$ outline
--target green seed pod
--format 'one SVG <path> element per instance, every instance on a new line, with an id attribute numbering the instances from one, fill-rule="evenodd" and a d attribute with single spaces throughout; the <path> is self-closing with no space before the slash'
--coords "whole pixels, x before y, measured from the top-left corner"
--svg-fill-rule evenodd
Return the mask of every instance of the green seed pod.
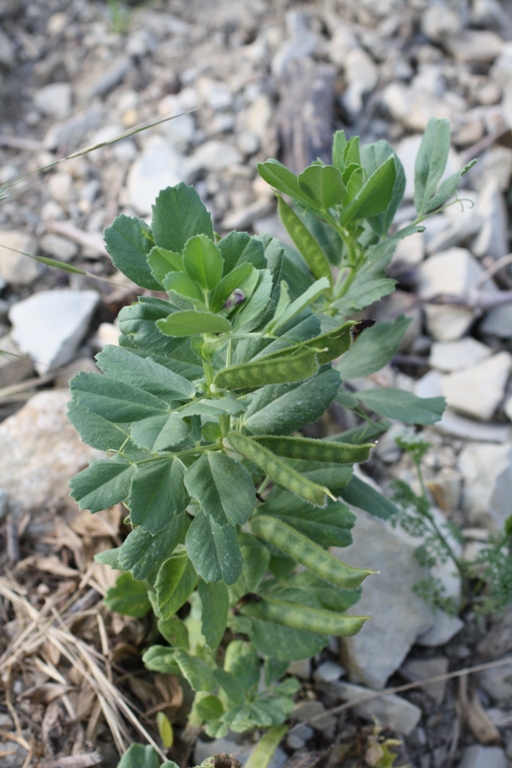
<path id="1" fill-rule="evenodd" d="M 279 357 L 272 357 L 269 361 L 264 357 L 251 362 L 232 366 L 221 370 L 214 378 L 215 387 L 231 390 L 244 389 L 254 389 L 268 384 L 291 383 L 305 380 L 314 375 L 319 367 L 315 353 L 310 350 L 305 350 L 293 356 Z"/>
<path id="2" fill-rule="evenodd" d="M 368 569 L 358 569 L 344 563 L 289 525 L 278 518 L 265 515 L 257 515 L 251 521 L 250 525 L 255 535 L 280 549 L 285 554 L 295 560 L 313 573 L 338 587 L 346 589 L 353 589 L 359 586 L 364 579 L 375 572 Z"/>
<path id="3" fill-rule="evenodd" d="M 370 443 L 357 445 L 341 443 L 305 438 L 299 438 L 276 436 L 268 436 L 262 435 L 254 438 L 258 443 L 279 456 L 289 458 L 321 462 L 349 464 L 367 461 L 374 446 Z"/>
<path id="4" fill-rule="evenodd" d="M 278 200 L 278 209 L 279 215 L 288 233 L 306 262 L 311 272 L 315 278 L 327 277 L 332 286 L 332 274 L 329 262 L 324 252 L 314 237 L 305 226 L 299 217 L 287 203 L 285 203 L 281 196 L 277 194 Z"/>
<path id="5" fill-rule="evenodd" d="M 266 598 L 255 600 L 249 600 L 240 609 L 240 613 L 260 620 L 273 622 L 296 629 L 337 636 L 351 636 L 359 632 L 365 621 L 369 619 L 369 616 L 353 616 L 340 614 L 336 612 L 313 608 L 285 601 Z"/>
<path id="6" fill-rule="evenodd" d="M 269 360 L 278 356 L 284 357 L 288 355 L 294 354 L 301 349 L 307 348 L 317 353 L 318 364 L 323 365 L 339 357 L 350 348 L 352 341 L 352 329 L 358 325 L 358 321 L 348 321 L 338 328 L 303 342 L 294 344 L 287 348 L 276 351 L 264 356 Z"/>
<path id="7" fill-rule="evenodd" d="M 334 498 L 328 488 L 315 484 L 290 467 L 287 463 L 276 456 L 269 450 L 252 439 L 235 432 L 230 432 L 227 436 L 227 440 L 234 450 L 260 467 L 267 476 L 274 482 L 316 506 L 326 507 L 326 495 Z"/>

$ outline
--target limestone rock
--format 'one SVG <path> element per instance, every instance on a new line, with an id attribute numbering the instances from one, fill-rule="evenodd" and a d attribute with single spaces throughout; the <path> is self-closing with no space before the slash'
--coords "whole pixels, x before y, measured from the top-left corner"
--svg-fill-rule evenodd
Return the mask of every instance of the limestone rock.
<path id="1" fill-rule="evenodd" d="M 443 3 L 433 3 L 427 5 L 421 17 L 421 27 L 423 34 L 435 43 L 441 43 L 449 37 L 459 33 L 462 25 L 461 15 Z"/>
<path id="2" fill-rule="evenodd" d="M 417 725 L 421 717 L 421 710 L 415 705 L 395 694 L 389 694 L 376 698 L 371 698 L 374 691 L 360 686 L 341 682 L 332 685 L 341 700 L 351 702 L 362 702 L 353 708 L 356 714 L 366 720 L 373 722 L 376 718 L 380 726 L 391 729 L 407 736 Z M 366 703 L 365 698 L 369 699 Z"/>
<path id="3" fill-rule="evenodd" d="M 438 647 L 443 645 L 453 638 L 464 626 L 464 622 L 456 616 L 449 615 L 445 611 L 437 610 L 435 613 L 435 623 L 431 628 L 417 638 L 417 644 L 428 647 Z"/>
<path id="4" fill-rule="evenodd" d="M 189 178 L 196 178 L 200 173 L 205 172 L 221 171 L 233 165 L 239 165 L 242 161 L 242 157 L 239 151 L 233 146 L 224 142 L 214 140 L 210 140 L 201 145 L 187 161 L 187 167 Z"/>
<path id="5" fill-rule="evenodd" d="M 510 500 L 512 496 L 512 449 L 509 444 L 497 445 L 486 443 L 468 443 L 462 450 L 458 459 L 458 465 L 465 482 L 463 493 L 463 508 L 467 515 L 470 523 L 476 525 L 483 525 L 491 531 L 497 531 L 502 529 L 507 518 L 510 514 Z"/>
<path id="6" fill-rule="evenodd" d="M 8 315 L 13 325 L 12 337 L 22 351 L 29 354 L 37 371 L 41 374 L 71 361 L 79 344 L 87 331 L 91 317 L 99 300 L 99 294 L 95 291 L 54 290 L 40 292 L 12 306 Z"/>
<path id="7" fill-rule="evenodd" d="M 455 768 L 507 768 L 508 762 L 505 754 L 502 749 L 495 747 L 486 747 L 479 745 L 464 748 L 461 760 Z"/>
<path id="8" fill-rule="evenodd" d="M 414 131 L 424 131 L 430 119 L 434 117 L 447 119 L 452 123 L 457 110 L 447 99 L 430 93 L 418 91 L 402 83 L 392 83 L 383 90 L 382 101 L 391 114 L 393 118 L 399 121 L 407 128 Z"/>
<path id="9" fill-rule="evenodd" d="M 348 550 L 333 548 L 333 554 L 352 565 L 380 571 L 378 575 L 370 577 L 365 581 L 361 599 L 349 612 L 356 614 L 372 616 L 357 636 L 342 639 L 342 661 L 352 682 L 361 682 L 374 688 L 383 688 L 391 674 L 400 666 L 417 637 L 432 626 L 434 619 L 432 607 L 412 592 L 413 585 L 426 576 L 426 570 L 420 566 L 414 556 L 414 551 L 418 544 L 417 539 L 413 543 L 402 531 L 366 513 L 358 511 L 358 520 L 353 532 L 353 543 Z"/>
<path id="10" fill-rule="evenodd" d="M 436 422 L 433 428 L 445 434 L 474 441 L 494 443 L 505 443 L 512 440 L 512 430 L 509 426 L 500 424 L 485 424 L 462 417 L 450 408 L 447 408 L 444 413 L 440 421 Z"/>
<path id="11" fill-rule="evenodd" d="M 379 72 L 378 68 L 370 56 L 362 48 L 355 48 L 348 52 L 344 62 L 345 76 L 347 87 L 341 98 L 341 102 L 345 110 L 353 121 L 356 119 L 363 109 L 365 96 L 373 91 L 377 84 L 379 77 Z"/>
<path id="12" fill-rule="evenodd" d="M 448 670 L 449 660 L 444 657 L 433 657 L 435 658 L 410 660 L 400 669 L 410 681 L 419 681 L 444 675 Z M 446 679 L 441 681 L 430 683 L 426 683 L 421 687 L 438 706 L 442 704 L 446 689 Z"/>
<path id="13" fill-rule="evenodd" d="M 505 609 L 502 615 L 496 614 L 491 621 L 491 626 L 485 637 L 478 643 L 477 651 L 485 657 L 495 659 L 510 653 L 512 650 L 512 605 L 509 604 Z M 511 685 L 510 674 L 512 671 L 512 667 L 508 667 L 509 676 L 508 684 Z"/>
<path id="14" fill-rule="evenodd" d="M 491 355 L 492 351 L 489 347 L 479 342 L 471 337 L 468 337 L 457 341 L 449 342 L 433 342 L 429 359 L 430 366 L 445 372 L 461 371 L 460 370 L 477 364 Z"/>
<path id="15" fill-rule="evenodd" d="M 15 230 L 2 230 L 0 233 L 0 277 L 9 283 L 17 285 L 28 285 L 34 281 L 39 275 L 41 270 L 39 263 L 15 251 L 25 252 L 33 256 L 37 251 L 37 242 L 32 236 Z"/>
<path id="16" fill-rule="evenodd" d="M 44 252 L 50 257 L 67 262 L 71 261 L 78 253 L 78 246 L 73 242 L 59 235 L 51 233 L 49 233 L 40 238 L 40 243 L 39 243 Z"/>
<path id="17" fill-rule="evenodd" d="M 62 120 L 68 118 L 71 113 L 72 88 L 70 83 L 64 82 L 54 83 L 41 87 L 36 93 L 34 99 L 34 104 L 41 113 Z"/>
<path id="18" fill-rule="evenodd" d="M 444 42 L 444 47 L 457 61 L 467 63 L 491 63 L 499 56 L 503 49 L 504 43 L 501 37 L 495 33 L 487 30 L 481 30 L 465 29 L 454 35 L 449 36 Z"/>
<path id="19" fill-rule="evenodd" d="M 479 327 L 482 333 L 494 335 L 500 338 L 508 339 L 512 338 L 512 302 L 495 307 L 489 311 Z"/>
<path id="20" fill-rule="evenodd" d="M 147 215 L 151 213 L 152 206 L 160 191 L 169 186 L 174 186 L 183 181 L 188 182 L 190 178 L 184 157 L 166 140 L 162 136 L 154 135 L 148 139 L 142 152 L 132 166 L 128 175 L 127 188 L 129 202 L 139 215 Z"/>
<path id="21" fill-rule="evenodd" d="M 33 372 L 32 362 L 28 356 L 23 354 L 17 345 L 12 339 L 10 335 L 4 335 L 0 341 L 0 388 L 7 387 L 31 376 Z"/>
<path id="22" fill-rule="evenodd" d="M 477 673 L 476 677 L 479 687 L 483 689 L 491 698 L 494 702 L 506 704 L 512 699 L 512 657 L 509 657 L 510 661 L 508 665 L 489 669 Z"/>
<path id="23" fill-rule="evenodd" d="M 484 421 L 489 420 L 503 397 L 507 381 L 512 368 L 512 356 L 507 352 L 501 352 L 461 371 L 449 374 L 443 378 L 441 385 L 442 392 L 451 407 L 465 415 Z"/>
<path id="24" fill-rule="evenodd" d="M 98 128 L 101 122 L 103 115 L 103 110 L 101 106 L 94 104 L 91 108 L 79 113 L 64 121 L 56 123 L 48 130 L 43 142 L 46 149 L 52 151 L 57 149 L 70 151 L 78 147 L 84 140 L 88 132 Z"/>
<path id="25" fill-rule="evenodd" d="M 478 236 L 473 244 L 472 251 L 476 257 L 489 256 L 498 259 L 504 256 L 508 251 L 508 213 L 498 180 L 489 180 L 482 189 L 476 209 L 476 214 L 482 223 Z"/>
<path id="26" fill-rule="evenodd" d="M 39 510 L 39 514 L 46 514 L 49 504 L 54 507 L 63 503 L 77 507 L 69 498 L 69 481 L 72 476 L 86 467 L 90 460 L 103 457 L 102 452 L 84 445 L 66 416 L 67 403 L 70 395 L 66 392 L 49 390 L 34 395 L 23 408 L 0 424 L 0 444 L 10 447 L 3 454 L 0 464 L 0 485 L 9 495 L 9 505 L 14 511 Z"/>

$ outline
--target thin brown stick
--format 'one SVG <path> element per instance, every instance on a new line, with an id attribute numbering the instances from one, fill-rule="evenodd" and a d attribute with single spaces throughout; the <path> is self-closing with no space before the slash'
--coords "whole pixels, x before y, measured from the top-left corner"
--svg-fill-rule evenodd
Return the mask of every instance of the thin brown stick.
<path id="1" fill-rule="evenodd" d="M 506 255 L 493 262 L 486 270 L 477 280 L 474 285 L 474 288 L 477 289 L 483 285 L 494 275 L 502 269 L 511 264 L 512 264 L 512 252 Z"/>

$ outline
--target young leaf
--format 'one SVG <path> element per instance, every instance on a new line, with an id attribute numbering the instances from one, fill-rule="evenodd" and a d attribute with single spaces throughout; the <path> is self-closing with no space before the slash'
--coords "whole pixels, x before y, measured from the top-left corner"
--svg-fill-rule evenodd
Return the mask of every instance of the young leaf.
<path id="1" fill-rule="evenodd" d="M 344 130 L 335 132 L 333 139 L 332 155 L 333 165 L 343 172 L 345 168 L 345 153 L 347 145 L 347 141 Z"/>
<path id="2" fill-rule="evenodd" d="M 196 699 L 194 703 L 194 707 L 193 711 L 204 721 L 208 724 L 221 719 L 224 713 L 224 707 L 221 701 L 217 696 L 209 695 L 200 699 Z"/>
<path id="3" fill-rule="evenodd" d="M 208 583 L 224 581 L 228 585 L 234 584 L 241 574 L 243 562 L 237 539 L 236 528 L 231 525 L 219 525 L 210 517 L 201 512 L 193 521 L 187 533 L 185 544 L 189 556 L 199 576 Z"/>
<path id="4" fill-rule="evenodd" d="M 243 302 L 240 306 L 240 310 L 236 313 L 233 319 L 233 331 L 250 331 L 257 326 L 263 314 L 268 307 L 271 299 L 272 289 L 272 275 L 268 269 L 264 269 L 259 271 L 258 282 L 247 302 Z"/>
<path id="5" fill-rule="evenodd" d="M 394 157 L 389 157 L 370 177 L 353 200 L 342 212 L 340 216 L 340 224 L 344 226 L 361 219 L 373 217 L 385 211 L 392 199 L 396 176 Z"/>
<path id="6" fill-rule="evenodd" d="M 380 369 L 387 364 L 396 352 L 410 323 L 410 319 L 402 316 L 391 322 L 380 322 L 365 330 L 349 350 L 335 366 L 343 380 L 366 376 Z"/>
<path id="7" fill-rule="evenodd" d="M 268 324 L 265 331 L 274 333 L 310 305 L 320 296 L 328 290 L 330 286 L 330 281 L 325 276 L 314 282 L 299 298 L 289 304 L 278 315 L 277 310 L 273 319 Z"/>
<path id="8" fill-rule="evenodd" d="M 254 270 L 251 264 L 247 263 L 242 263 L 224 276 L 218 283 L 215 288 L 211 305 L 212 311 L 216 312 L 223 308 L 232 293 Z M 242 300 L 245 298 L 243 295 Z"/>
<path id="9" fill-rule="evenodd" d="M 148 585 L 144 582 L 135 580 L 130 573 L 125 573 L 118 577 L 114 587 L 111 587 L 107 590 L 104 601 L 111 611 L 125 615 L 139 618 L 145 615 L 151 608 L 151 604 L 148 598 Z"/>
<path id="10" fill-rule="evenodd" d="M 280 742 L 288 730 L 288 726 L 284 725 L 283 726 L 275 727 L 266 732 L 253 749 L 246 764 L 246 768 L 268 768 L 272 758 Z"/>
<path id="11" fill-rule="evenodd" d="M 383 140 L 373 143 L 361 146 L 361 158 L 364 168 L 370 176 L 390 157 L 394 157 L 396 175 L 391 197 L 388 206 L 384 212 L 374 217 L 369 218 L 368 222 L 374 231 L 381 237 L 385 237 L 394 219 L 398 207 L 403 199 L 406 183 L 405 173 L 401 162 L 391 146 L 388 142 Z"/>
<path id="12" fill-rule="evenodd" d="M 299 252 L 302 256 L 314 277 L 318 279 L 322 277 L 327 277 L 332 285 L 332 275 L 330 265 L 322 249 L 300 218 L 290 206 L 278 194 L 278 210 L 282 223 L 295 244 Z"/>
<path id="13" fill-rule="evenodd" d="M 435 423 L 442 417 L 446 404 L 445 397 L 425 398 L 419 398 L 408 392 L 398 389 L 385 388 L 377 390 L 370 390 L 356 393 L 356 398 L 376 413 L 391 418 L 396 419 L 410 425 L 419 424 L 425 424 L 430 425 Z"/>
<path id="14" fill-rule="evenodd" d="M 164 279 L 169 273 L 182 270 L 182 257 L 180 254 L 155 246 L 146 257 L 152 274 L 162 287 Z"/>
<path id="15" fill-rule="evenodd" d="M 164 674 L 171 674 L 175 675 L 180 673 L 180 669 L 174 658 L 175 651 L 167 646 L 153 645 L 142 655 L 142 660 L 148 670 L 155 671 Z"/>
<path id="16" fill-rule="evenodd" d="M 187 437 L 190 431 L 190 426 L 182 419 L 178 413 L 174 412 L 169 414 L 163 414 L 151 417 L 133 423 L 131 427 L 130 432 L 133 442 L 139 447 L 152 452 L 163 451 L 167 449 L 177 449 L 180 445 Z"/>
<path id="17" fill-rule="evenodd" d="M 201 618 L 201 631 L 210 649 L 215 650 L 218 646 L 223 638 L 227 623 L 229 606 L 229 598 L 228 591 L 224 583 L 220 583 L 214 584 L 205 582 L 201 579 L 198 584 L 198 589 L 202 607 Z"/>
<path id="18" fill-rule="evenodd" d="M 431 118 L 424 133 L 415 163 L 415 173 L 414 204 L 419 215 L 423 215 L 428 209 L 428 202 L 435 193 L 446 166 L 450 145 L 450 128 L 448 120 Z"/>
<path id="19" fill-rule="evenodd" d="M 190 560 L 184 552 L 173 556 L 163 564 L 159 571 L 155 584 L 156 604 L 161 619 L 171 618 L 186 602 L 197 585 L 197 574 Z"/>
<path id="20" fill-rule="evenodd" d="M 193 690 L 210 692 L 216 688 L 217 684 L 211 670 L 203 660 L 193 656 L 183 649 L 177 649 L 174 654 L 175 660 L 179 667 L 182 674 L 189 682 Z"/>
<path id="21" fill-rule="evenodd" d="M 349 484 L 339 490 L 339 495 L 350 505 L 366 511 L 375 516 L 383 519 L 387 519 L 398 512 L 397 507 L 389 500 L 367 483 L 354 476 Z"/>
<path id="22" fill-rule="evenodd" d="M 157 725 L 161 741 L 164 749 L 169 749 L 173 746 L 174 738 L 173 728 L 170 721 L 163 711 L 157 712 Z"/>
<path id="23" fill-rule="evenodd" d="M 230 331 L 231 325 L 228 320 L 218 315 L 205 311 L 183 310 L 171 314 L 165 319 L 158 320 L 156 324 L 162 333 L 174 337 L 188 337 L 205 333 L 226 333 Z"/>
<path id="24" fill-rule="evenodd" d="M 169 187 L 160 192 L 153 207 L 152 230 L 156 245 L 176 253 L 182 253 L 188 240 L 198 234 L 203 234 L 213 241 L 214 237 L 213 228 L 211 217 L 196 191 L 193 187 L 181 183 L 174 187 Z"/>
<path id="25" fill-rule="evenodd" d="M 241 232 L 233 231 L 216 243 L 223 258 L 224 264 L 224 277 L 239 266 L 245 263 L 249 263 L 256 269 L 264 269 L 267 265 L 262 242 L 254 237 L 250 237 L 246 232 Z"/>
<path id="26" fill-rule="evenodd" d="M 270 186 L 291 197 L 308 205 L 312 204 L 307 195 L 301 190 L 297 176 L 277 160 L 270 159 L 265 162 L 258 164 L 258 171 L 260 175 Z"/>
<path id="27" fill-rule="evenodd" d="M 174 517 L 168 525 L 155 536 L 139 527 L 134 529 L 128 536 L 119 550 L 118 561 L 118 567 L 124 570 L 130 571 L 135 579 L 141 580 L 146 578 L 160 567 L 166 560 L 170 558 L 175 548 L 180 542 L 186 531 L 186 514 L 179 514 Z"/>
<path id="28" fill-rule="evenodd" d="M 340 171 L 335 166 L 325 166 L 314 164 L 307 167 L 305 171 L 298 176 L 298 183 L 301 190 L 314 205 L 322 210 L 327 210 L 342 201 L 347 193 L 347 189 L 343 183 Z"/>
<path id="29" fill-rule="evenodd" d="M 107 509 L 124 500 L 129 496 L 131 481 L 135 471 L 135 467 L 127 462 L 113 459 L 93 461 L 87 468 L 70 479 L 71 495 L 78 503 L 80 509 L 89 509 L 92 513 Z"/>
<path id="30" fill-rule="evenodd" d="M 205 514 L 212 517 L 217 524 L 221 525 L 232 524 L 245 524 L 255 507 L 256 500 L 253 482 L 250 474 L 241 463 L 229 457 L 223 453 L 207 451 L 189 467 L 185 475 L 185 484 L 189 494 L 198 500 Z"/>
<path id="31" fill-rule="evenodd" d="M 105 230 L 104 236 L 108 252 L 115 266 L 136 284 L 151 290 L 160 290 L 161 286 L 152 274 L 148 262 L 147 257 L 154 245 L 153 237 L 150 229 L 144 221 L 123 215 L 114 218 L 112 225 Z"/>
<path id="32" fill-rule="evenodd" d="M 214 290 L 222 277 L 224 264 L 221 253 L 212 240 L 204 235 L 198 235 L 188 240 L 183 251 L 183 265 L 186 272 L 190 277 L 206 290 Z"/>
<path id="33" fill-rule="evenodd" d="M 173 294 L 177 294 L 181 297 L 185 298 L 189 305 L 192 303 L 199 308 L 206 310 L 205 297 L 198 283 L 186 274 L 179 272 L 170 272 L 163 280 L 163 285 L 172 300 L 179 308 L 179 304 L 175 297 L 173 299 Z"/>
<path id="34" fill-rule="evenodd" d="M 169 524 L 174 516 L 180 514 L 186 507 L 189 501 L 189 497 L 184 484 L 185 466 L 177 457 L 138 465 L 132 481 L 129 499 L 131 521 L 150 533 L 156 535 Z"/>
<path id="35" fill-rule="evenodd" d="M 173 616 L 167 619 L 160 619 L 158 622 L 158 630 L 167 641 L 171 645 L 177 648 L 182 648 L 189 651 L 189 641 L 187 628 L 183 621 L 176 616 Z"/>

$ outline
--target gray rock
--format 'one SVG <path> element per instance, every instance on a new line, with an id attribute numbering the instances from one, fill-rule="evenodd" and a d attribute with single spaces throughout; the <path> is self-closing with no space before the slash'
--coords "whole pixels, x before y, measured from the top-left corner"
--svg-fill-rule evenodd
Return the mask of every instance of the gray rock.
<path id="1" fill-rule="evenodd" d="M 449 615 L 445 611 L 437 610 L 435 613 L 435 623 L 431 628 L 417 638 L 417 644 L 428 647 L 438 647 L 443 645 L 453 638 L 464 626 L 464 622 L 456 616 Z"/>
<path id="2" fill-rule="evenodd" d="M 483 424 L 463 417 L 459 415 L 451 409 L 447 408 L 442 417 L 434 426 L 436 430 L 449 435 L 479 442 L 500 443 L 505 443 L 512 440 L 512 429 L 506 425 L 496 424 Z"/>
<path id="3" fill-rule="evenodd" d="M 484 360 L 492 354 L 492 350 L 485 345 L 470 337 L 452 342 L 433 342 L 429 359 L 429 364 L 433 367 L 444 372 L 451 372 L 472 366 Z"/>
<path id="4" fill-rule="evenodd" d="M 64 208 L 67 208 L 73 197 L 73 179 L 70 174 L 63 172 L 53 174 L 48 181 L 48 190 L 54 200 Z"/>
<path id="5" fill-rule="evenodd" d="M 432 626 L 434 619 L 432 607 L 412 592 L 413 585 L 427 575 L 425 569 L 420 567 L 414 556 L 414 551 L 418 544 L 417 539 L 413 543 L 400 529 L 396 529 L 364 512 L 358 511 L 358 521 L 353 533 L 353 544 L 348 550 L 333 548 L 332 553 L 353 566 L 370 568 L 381 572 L 365 580 L 361 600 L 348 612 L 357 615 L 369 615 L 373 618 L 366 623 L 359 634 L 351 638 L 342 638 L 342 661 L 351 680 L 364 683 L 374 688 L 383 688 L 391 674 L 399 668 L 417 637 Z"/>
<path id="6" fill-rule="evenodd" d="M 498 35 L 488 30 L 464 29 L 458 33 L 450 36 L 444 40 L 444 46 L 450 55 L 452 55 L 457 61 L 465 63 L 477 63 L 488 64 L 493 62 L 501 53 L 504 45 L 502 38 Z"/>
<path id="7" fill-rule="evenodd" d="M 357 38 L 349 23 L 345 20 L 337 26 L 328 45 L 328 50 L 331 61 L 341 69 L 344 68 L 347 57 L 350 52 L 359 47 Z"/>
<path id="8" fill-rule="evenodd" d="M 224 82 L 207 77 L 201 77 L 196 81 L 195 85 L 203 103 L 208 106 L 216 110 L 222 110 L 230 108 L 232 104 L 232 95 L 228 85 Z"/>
<path id="9" fill-rule="evenodd" d="M 441 43 L 449 37 L 460 32 L 462 25 L 461 14 L 457 12 L 443 3 L 433 3 L 427 5 L 421 16 L 421 27 L 423 34 L 435 43 Z"/>
<path id="10" fill-rule="evenodd" d="M 71 261 L 78 253 L 78 246 L 73 242 L 59 235 L 49 233 L 41 237 L 40 241 L 40 245 L 43 251 L 49 256 L 65 262 Z"/>
<path id="11" fill-rule="evenodd" d="M 23 408 L 0 424 L 0 444 L 9 446 L 9 451 L 4 451 L 0 465 L 0 487 L 8 493 L 12 510 L 18 512 L 24 510 L 42 510 L 42 515 L 51 506 L 61 504 L 76 510 L 76 504 L 69 498 L 69 479 L 84 468 L 92 459 L 102 458 L 105 454 L 84 444 L 67 418 L 66 413 L 69 396 L 67 392 L 47 390 L 34 395 Z"/>
<path id="12" fill-rule="evenodd" d="M 486 443 L 468 443 L 459 454 L 458 465 L 464 479 L 463 502 L 463 508 L 471 525 L 482 525 L 492 532 L 502 529 L 507 518 L 510 514 L 510 498 L 512 498 L 512 449 L 509 444 L 497 445 Z"/>
<path id="13" fill-rule="evenodd" d="M 509 703 L 512 699 L 512 657 L 509 658 L 510 663 L 505 666 L 497 667 L 482 671 L 476 674 L 476 679 L 479 687 L 483 689 L 490 697 L 494 702 L 505 704 Z"/>
<path id="14" fill-rule="evenodd" d="M 0 388 L 9 386 L 30 377 L 33 373 L 32 361 L 28 355 L 23 354 L 10 335 L 4 335 L 0 340 Z"/>
<path id="15" fill-rule="evenodd" d="M 30 355 L 37 371 L 41 374 L 71 361 L 88 328 L 90 320 L 100 297 L 96 291 L 55 290 L 39 292 L 11 307 L 9 315 L 13 328 L 12 337 L 22 351 Z"/>
<path id="16" fill-rule="evenodd" d="M 245 110 L 242 121 L 244 129 L 252 133 L 258 137 L 261 146 L 265 147 L 268 141 L 270 128 L 273 120 L 274 113 L 274 109 L 269 97 L 265 94 L 259 94 Z"/>
<path id="17" fill-rule="evenodd" d="M 458 763 L 457 768 L 507 768 L 508 762 L 505 754 L 503 750 L 497 747 L 486 747 L 479 745 L 467 747 L 463 751 L 461 761 Z"/>
<path id="18" fill-rule="evenodd" d="M 444 377 L 441 383 L 441 389 L 450 407 L 463 414 L 484 421 L 490 420 L 504 394 L 506 384 L 512 368 L 512 356 L 507 352 L 501 352 L 461 371 L 450 374 Z"/>
<path id="19" fill-rule="evenodd" d="M 39 263 L 16 251 L 27 253 L 33 257 L 37 251 L 37 242 L 32 236 L 16 230 L 1 230 L 0 235 L 0 277 L 9 283 L 17 285 L 29 285 L 41 274 L 41 268 Z"/>
<path id="20" fill-rule="evenodd" d="M 36 93 L 34 97 L 34 104 L 38 111 L 45 115 L 54 117 L 60 120 L 70 117 L 71 111 L 72 87 L 70 83 L 64 82 L 59 83 L 54 83 L 41 87 Z"/>
<path id="21" fill-rule="evenodd" d="M 323 663 L 314 671 L 313 678 L 318 682 L 334 682 L 336 681 L 345 674 L 345 669 L 339 664 L 333 661 L 329 660 Z"/>
<path id="22" fill-rule="evenodd" d="M 503 408 L 505 414 L 510 421 L 512 421 L 512 396 L 505 401 Z"/>
<path id="23" fill-rule="evenodd" d="M 387 85 L 382 94 L 382 102 L 389 111 L 392 117 L 400 122 L 407 128 L 414 131 L 424 131 L 431 117 L 444 118 L 452 122 L 461 104 L 456 107 L 445 98 L 430 93 L 418 91 L 403 83 L 395 82 Z"/>
<path id="24" fill-rule="evenodd" d="M 418 232 L 398 242 L 393 259 L 393 263 L 399 262 L 413 267 L 418 265 L 423 259 L 425 255 L 425 242 L 424 233 Z"/>
<path id="25" fill-rule="evenodd" d="M 195 126 L 193 114 L 187 112 L 181 101 L 174 95 L 167 95 L 159 102 L 158 109 L 160 117 L 176 115 L 160 125 L 159 130 L 175 148 L 181 151 L 185 150 L 194 137 L 195 131 Z"/>
<path id="26" fill-rule="evenodd" d="M 288 747 L 295 750 L 302 749 L 305 745 L 314 735 L 314 729 L 306 725 L 297 725 L 292 728 L 291 733 L 287 736 L 286 743 Z"/>
<path id="27" fill-rule="evenodd" d="M 316 34 L 303 27 L 295 30 L 291 38 L 282 43 L 272 59 L 271 70 L 273 75 L 278 78 L 283 76 L 291 61 L 308 57 L 313 55 L 320 48 L 320 39 Z"/>
<path id="28" fill-rule="evenodd" d="M 443 379 L 443 375 L 439 371 L 431 370 L 418 379 L 415 384 L 414 393 L 417 397 L 426 398 L 438 397 L 442 395 L 441 383 Z"/>
<path id="29" fill-rule="evenodd" d="M 48 131 L 43 142 L 46 149 L 52 151 L 56 149 L 70 151 L 78 147 L 85 139 L 88 133 L 96 129 L 100 125 L 103 115 L 103 109 L 99 106 L 92 106 L 91 108 L 83 112 L 77 114 L 65 121 L 54 124 Z"/>
<path id="30" fill-rule="evenodd" d="M 243 131 L 236 136 L 236 143 L 237 147 L 242 154 L 246 156 L 250 156 L 256 153 L 260 147 L 260 139 L 256 134 L 249 131 Z"/>
<path id="31" fill-rule="evenodd" d="M 239 151 L 233 146 L 224 142 L 214 140 L 210 140 L 201 145 L 188 160 L 186 166 L 188 175 L 191 179 L 196 178 L 199 174 L 225 170 L 231 166 L 242 164 L 242 157 Z"/>
<path id="32" fill-rule="evenodd" d="M 104 97 L 120 84 L 124 79 L 130 70 L 132 65 L 131 59 L 125 56 L 121 56 L 111 64 L 105 68 L 101 75 L 97 78 L 85 89 L 81 95 L 84 102 L 97 97 Z"/>
<path id="33" fill-rule="evenodd" d="M 506 11 L 498 0 L 474 0 L 471 12 L 471 21 L 473 26 L 495 30 L 503 39 L 508 40 L 512 39 L 512 18 Z"/>
<path id="34" fill-rule="evenodd" d="M 305 701 L 297 703 L 290 714 L 290 719 L 295 720 L 301 723 L 306 723 L 310 725 L 315 729 L 323 733 L 327 737 L 332 739 L 336 725 L 336 717 L 329 712 L 320 701 L 314 700 L 312 701 Z"/>
<path id="35" fill-rule="evenodd" d="M 311 676 L 311 659 L 300 659 L 302 660 L 292 661 L 287 670 L 289 674 L 297 677 L 302 680 L 309 680 Z"/>
<path id="36" fill-rule="evenodd" d="M 499 183 L 499 189 L 504 193 L 508 192 L 512 175 L 512 149 L 502 146 L 497 146 L 491 148 L 485 152 L 481 159 L 468 173 L 468 177 L 475 188 L 480 193 L 486 186 L 489 181 L 493 181 Z"/>
<path id="37" fill-rule="evenodd" d="M 421 681 L 447 674 L 449 662 L 447 658 L 443 657 L 433 657 L 435 658 L 412 660 L 403 665 L 401 671 L 406 677 L 412 681 Z M 443 702 L 446 690 L 446 679 L 436 682 L 427 682 L 421 687 L 434 702 L 438 707 Z"/>
<path id="38" fill-rule="evenodd" d="M 500 338 L 508 339 L 512 338 L 512 302 L 495 307 L 489 311 L 480 325 L 479 329 L 481 333 L 494 335 Z"/>
<path id="39" fill-rule="evenodd" d="M 362 702 L 353 707 L 356 714 L 362 718 L 371 722 L 377 721 L 381 727 L 390 728 L 400 734 L 408 735 L 417 726 L 421 716 L 421 710 L 417 706 L 394 694 L 388 694 L 373 698 L 375 691 L 356 685 L 339 682 L 332 685 L 341 700 L 349 702 Z"/>
<path id="40" fill-rule="evenodd" d="M 136 210 L 139 215 L 148 215 L 160 191 L 168 186 L 174 186 L 183 181 L 187 183 L 191 180 L 185 159 L 172 145 L 161 136 L 155 135 L 148 139 L 142 152 L 130 169 L 127 181 L 127 189 L 129 204 Z"/>
<path id="41" fill-rule="evenodd" d="M 275 206 L 274 200 L 260 199 L 249 205 L 234 211 L 224 218 L 222 222 L 222 228 L 226 230 L 246 230 L 255 220 L 260 219 L 271 213 Z"/>
<path id="42" fill-rule="evenodd" d="M 16 59 L 13 41 L 9 38 L 7 34 L 0 29 L 0 67 L 7 69 L 13 68 Z"/>
<path id="43" fill-rule="evenodd" d="M 345 76 L 347 87 L 341 98 L 342 105 L 352 121 L 356 119 L 362 111 L 364 104 L 364 97 L 375 89 L 379 78 L 379 70 L 369 54 L 360 48 L 355 48 L 348 52 L 344 62 Z"/>
<path id="44" fill-rule="evenodd" d="M 480 654 L 486 657 L 495 659 L 510 653 L 512 650 L 512 605 L 509 604 L 504 610 L 502 615 L 495 615 L 491 620 L 491 627 L 483 639 L 478 644 L 477 649 Z M 505 668 L 510 672 L 511 667 L 507 664 Z"/>
<path id="45" fill-rule="evenodd" d="M 489 256 L 498 259 L 505 255 L 508 251 L 508 215 L 506 206 L 497 180 L 489 180 L 482 189 L 476 210 L 476 216 L 481 220 L 481 228 L 472 248 L 474 255 L 478 257 Z"/>

